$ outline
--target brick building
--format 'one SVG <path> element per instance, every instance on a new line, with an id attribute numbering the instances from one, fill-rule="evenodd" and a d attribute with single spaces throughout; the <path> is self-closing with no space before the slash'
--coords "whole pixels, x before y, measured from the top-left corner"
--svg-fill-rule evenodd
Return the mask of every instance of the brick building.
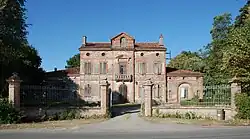
<path id="1" fill-rule="evenodd" d="M 166 48 L 163 42 L 163 37 L 161 34 L 157 42 L 136 42 L 135 38 L 125 33 L 121 33 L 109 39 L 109 42 L 88 42 L 86 36 L 83 37 L 82 44 L 80 48 L 80 66 L 77 70 L 67 69 L 65 71 L 68 75 L 79 87 L 79 94 L 82 99 L 89 101 L 100 101 L 100 82 L 105 79 L 110 83 L 109 88 L 113 95 L 113 101 L 118 102 L 140 102 L 143 96 L 143 85 L 148 78 L 153 82 L 153 100 L 164 103 L 179 103 L 181 99 L 190 99 L 197 95 L 202 98 L 203 74 L 186 70 L 181 70 L 170 68 L 166 68 Z"/>
<path id="2" fill-rule="evenodd" d="M 81 65 L 80 68 L 80 93 L 84 99 L 96 100 L 100 100 L 100 81 L 106 78 L 110 84 L 110 88 L 113 94 L 115 100 L 119 101 L 136 102 L 140 101 L 141 96 L 143 91 L 142 85 L 144 84 L 145 80 L 150 78 L 154 83 L 154 98 L 161 101 L 166 102 L 166 69 L 163 67 L 166 67 L 166 63 L 165 59 L 166 55 L 166 49 L 163 43 L 163 36 L 160 35 L 159 42 L 141 42 L 143 43 L 136 42 L 134 38 L 126 33 L 121 33 L 111 38 L 109 42 L 99 43 L 87 42 L 87 38 L 83 36 L 83 41 L 82 45 L 79 50 L 80 50 Z"/>

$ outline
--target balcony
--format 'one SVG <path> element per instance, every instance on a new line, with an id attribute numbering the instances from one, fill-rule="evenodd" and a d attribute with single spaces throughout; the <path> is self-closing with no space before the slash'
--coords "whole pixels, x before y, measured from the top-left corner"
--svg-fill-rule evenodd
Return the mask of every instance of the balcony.
<path id="1" fill-rule="evenodd" d="M 131 82 L 132 80 L 132 75 L 124 74 L 116 74 L 115 76 L 115 80 L 118 81 L 127 81 Z"/>

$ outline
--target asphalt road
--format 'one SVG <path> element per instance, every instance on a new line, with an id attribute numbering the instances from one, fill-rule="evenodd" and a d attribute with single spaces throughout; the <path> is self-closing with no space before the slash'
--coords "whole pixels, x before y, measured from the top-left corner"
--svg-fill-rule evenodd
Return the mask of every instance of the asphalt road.
<path id="1" fill-rule="evenodd" d="M 53 133 L 41 133 L 37 132 L 35 133 L 29 132 L 22 133 L 24 132 L 6 133 L 0 133 L 0 138 L 3 139 L 196 139 L 245 139 L 249 139 L 250 137 L 249 129 L 243 129 L 237 130 L 239 129 L 229 130 L 220 130 L 216 129 L 218 130 L 198 131 L 186 132 L 182 131 L 174 132 L 134 132 L 130 133 L 130 132 L 125 133 L 113 132 L 107 132 L 103 133 L 99 132 L 95 133 L 65 133 L 61 132 Z"/>
<path id="2" fill-rule="evenodd" d="M 100 123 L 85 125 L 79 126 L 81 127 L 54 129 L 55 130 L 43 129 L 34 129 L 16 130 L 12 130 L 0 131 L 0 139 L 192 139 L 250 139 L 250 127 L 204 127 L 196 125 L 167 124 L 151 123 L 145 121 L 141 119 L 135 114 L 125 115 L 113 118 L 110 120 Z"/>

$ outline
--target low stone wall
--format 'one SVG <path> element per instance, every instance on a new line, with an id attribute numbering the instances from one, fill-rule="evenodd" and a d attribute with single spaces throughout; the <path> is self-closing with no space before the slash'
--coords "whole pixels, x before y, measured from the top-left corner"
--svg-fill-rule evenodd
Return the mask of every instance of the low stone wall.
<path id="1" fill-rule="evenodd" d="M 164 107 L 158 106 L 160 107 L 153 107 L 153 115 L 156 114 L 156 110 L 157 111 L 162 114 L 176 114 L 177 112 L 181 114 L 184 114 L 188 112 L 192 112 L 196 114 L 198 116 L 205 117 L 209 117 L 213 119 L 218 119 L 218 117 L 217 110 L 222 109 L 226 110 L 225 111 L 225 120 L 230 120 L 234 119 L 235 112 L 230 109 L 232 108 L 223 108 L 207 107 L 175 107 L 174 108 L 168 107 Z"/>
<path id="2" fill-rule="evenodd" d="M 73 109 L 78 110 L 80 111 L 81 117 L 90 117 L 96 115 L 104 115 L 100 107 L 69 107 L 52 107 L 47 109 L 43 108 L 33 107 L 25 107 L 27 108 L 22 108 L 21 110 L 26 117 L 35 118 L 35 117 L 39 117 L 45 115 L 45 113 L 49 116 L 51 116 L 57 113 L 60 113 L 65 111 L 69 109 Z"/>

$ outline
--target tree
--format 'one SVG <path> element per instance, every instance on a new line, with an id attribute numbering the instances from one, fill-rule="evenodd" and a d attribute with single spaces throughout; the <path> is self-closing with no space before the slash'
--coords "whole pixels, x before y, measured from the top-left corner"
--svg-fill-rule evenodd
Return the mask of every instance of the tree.
<path id="1" fill-rule="evenodd" d="M 171 59 L 168 65 L 170 67 L 179 69 L 183 69 L 195 71 L 203 72 L 204 65 L 202 59 L 198 54 L 199 53 L 187 51 L 183 51 L 183 52 L 180 53 L 182 54 L 177 55 L 175 58 Z"/>
<path id="2" fill-rule="evenodd" d="M 76 67 L 80 67 L 80 54 L 77 54 L 67 60 L 66 63 L 67 61 L 67 65 L 64 67 L 69 68 Z"/>
<path id="3" fill-rule="evenodd" d="M 223 52 L 226 48 L 225 41 L 226 43 L 227 37 L 232 27 L 231 20 L 232 22 L 231 16 L 232 15 L 228 13 L 224 13 L 224 14 L 214 17 L 213 27 L 212 28 L 210 32 L 210 33 L 212 37 L 212 42 L 205 47 L 205 52 L 207 53 L 207 57 L 204 60 L 206 66 L 205 69 L 205 83 L 208 84 L 216 84 L 223 83 L 228 77 L 228 73 L 226 73 L 226 71 L 221 69 L 223 54 Z"/>
<path id="4" fill-rule="evenodd" d="M 40 82 L 44 72 L 42 68 L 40 67 L 41 63 L 41 59 L 37 51 L 34 47 L 30 46 L 27 39 L 27 33 L 28 35 L 27 29 L 28 25 L 26 23 L 26 17 L 25 0 L 0 0 L 0 9 L 1 7 L 0 16 L 0 93 L 4 90 L 4 86 L 6 86 L 6 79 L 11 76 L 12 73 L 15 72 L 19 73 L 19 75 L 24 82 L 35 83 Z"/>
<path id="5" fill-rule="evenodd" d="M 224 55 L 223 60 L 223 70 L 227 70 L 232 76 L 240 77 L 244 77 L 244 81 L 242 80 L 244 82 L 248 82 L 249 84 L 250 74 L 250 64 L 249 59 L 250 61 L 250 22 L 247 22 L 243 25 L 245 26 L 235 28 L 229 35 L 226 43 L 227 47 L 223 54 Z"/>
<path id="6" fill-rule="evenodd" d="M 235 22 L 235 27 L 239 27 L 244 25 L 246 22 L 250 20 L 250 0 L 247 0 L 246 4 L 239 10 L 240 14 L 236 17 Z"/>

